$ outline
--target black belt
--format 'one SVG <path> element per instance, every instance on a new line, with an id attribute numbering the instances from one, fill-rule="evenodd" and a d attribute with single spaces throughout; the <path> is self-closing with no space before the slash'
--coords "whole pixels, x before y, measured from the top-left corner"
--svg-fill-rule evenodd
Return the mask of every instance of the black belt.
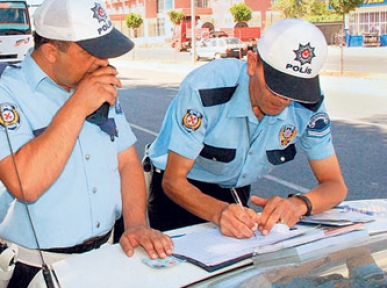
<path id="1" fill-rule="evenodd" d="M 112 231 L 109 231 L 107 234 L 89 239 L 80 244 L 70 247 L 56 248 L 42 249 L 42 251 L 49 252 L 57 253 L 70 254 L 74 254 L 83 253 L 96 249 L 101 248 L 99 247 L 106 243 L 110 237 Z"/>

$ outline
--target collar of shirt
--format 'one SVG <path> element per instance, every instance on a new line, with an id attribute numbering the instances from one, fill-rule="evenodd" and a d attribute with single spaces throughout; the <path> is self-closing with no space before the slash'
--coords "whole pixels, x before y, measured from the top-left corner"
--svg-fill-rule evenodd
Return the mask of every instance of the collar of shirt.
<path id="1" fill-rule="evenodd" d="M 42 85 L 47 82 L 49 84 L 47 85 L 52 85 L 56 86 L 65 91 L 65 90 L 51 79 L 40 67 L 31 56 L 31 52 L 29 52 L 26 56 L 21 65 L 24 72 L 28 76 L 27 80 L 29 85 L 32 89 L 37 91 L 42 90 L 38 88 Z M 70 95 L 72 94 L 74 89 L 71 89 Z"/>

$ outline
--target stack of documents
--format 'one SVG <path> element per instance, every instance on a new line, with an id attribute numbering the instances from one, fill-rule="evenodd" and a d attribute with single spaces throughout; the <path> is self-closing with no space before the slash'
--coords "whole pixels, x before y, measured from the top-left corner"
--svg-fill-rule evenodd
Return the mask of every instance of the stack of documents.
<path id="1" fill-rule="evenodd" d="M 306 217 L 302 217 L 301 222 L 306 223 L 311 223 L 328 225 L 339 226 L 344 226 L 356 223 L 366 223 L 374 221 L 374 217 L 372 217 L 367 211 L 367 214 L 354 211 L 348 206 L 339 206 L 329 210 L 320 214 L 315 215 Z"/>
<path id="2" fill-rule="evenodd" d="M 271 232 L 268 236 L 262 236 L 258 230 L 253 237 L 246 239 L 240 239 L 224 236 L 217 227 L 195 231 L 182 235 L 172 236 L 174 244 L 174 256 L 185 259 L 190 262 L 197 265 L 210 272 L 233 264 L 245 259 L 250 258 L 253 254 L 254 248 L 260 245 L 268 245 L 303 234 L 305 231 L 296 229 L 291 230 L 284 224 L 276 224 Z"/>
<path id="3" fill-rule="evenodd" d="M 364 240 L 369 238 L 369 234 L 367 230 L 363 228 L 363 224 L 360 223 L 347 226 L 336 227 L 330 226 L 321 226 L 316 229 L 308 231 L 304 235 L 287 240 L 271 245 L 255 248 L 254 252 L 254 263 L 271 261 L 279 259 L 286 260 L 289 258 L 294 262 L 312 258 L 315 256 L 320 256 L 324 254 L 324 252 L 328 253 L 347 247 L 359 244 L 364 242 Z"/>
<path id="4" fill-rule="evenodd" d="M 284 224 L 276 224 L 268 236 L 262 236 L 259 231 L 255 232 L 255 236 L 247 239 L 240 239 L 224 236 L 217 227 L 205 229 L 188 233 L 177 237 L 172 236 L 174 247 L 173 256 L 184 259 L 210 272 L 223 268 L 253 256 L 254 249 L 259 246 L 271 245 L 287 239 L 301 237 L 308 230 L 302 229 L 290 229 Z"/>
<path id="5" fill-rule="evenodd" d="M 332 209 L 316 216 L 303 217 L 302 221 L 308 225 L 299 225 L 294 229 L 290 229 L 284 224 L 275 224 L 271 232 L 266 236 L 262 236 L 259 231 L 255 232 L 255 236 L 248 239 L 240 239 L 224 236 L 217 227 L 191 232 L 187 234 L 172 237 L 174 244 L 174 256 L 185 259 L 190 262 L 197 265 L 210 272 L 233 264 L 253 256 L 264 259 L 264 254 L 271 254 L 266 256 L 267 259 L 293 257 L 298 256 L 322 249 L 328 246 L 332 246 L 343 243 L 353 243 L 361 241 L 369 237 L 367 230 L 363 228 L 363 224 L 374 220 L 371 216 L 355 212 L 342 209 Z M 271 253 L 276 251 L 282 252 L 276 256 Z M 289 250 L 292 246 L 295 249 Z"/>

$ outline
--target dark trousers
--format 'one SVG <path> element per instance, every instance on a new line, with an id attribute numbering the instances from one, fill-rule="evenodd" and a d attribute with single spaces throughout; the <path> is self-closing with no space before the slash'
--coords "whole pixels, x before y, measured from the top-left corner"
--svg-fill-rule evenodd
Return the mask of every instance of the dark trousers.
<path id="1" fill-rule="evenodd" d="M 31 266 L 18 262 L 15 265 L 14 272 L 12 277 L 7 287 L 8 288 L 27 288 L 29 284 L 37 273 L 42 269 L 39 267 L 35 267 Z"/>
<path id="2" fill-rule="evenodd" d="M 148 210 L 150 225 L 153 228 L 162 231 L 170 230 L 182 227 L 206 222 L 206 221 L 194 215 L 178 205 L 169 198 L 163 191 L 161 184 L 163 176 L 163 172 L 159 173 L 154 172 L 153 175 L 150 188 L 150 196 L 148 206 Z M 199 189 L 204 193 L 222 201 L 230 203 L 235 203 L 229 188 L 221 188 L 219 185 L 197 181 L 189 179 L 189 182 Z M 236 189 L 239 196 L 244 206 L 246 206 L 250 195 L 251 186 L 250 185 L 242 187 Z"/>

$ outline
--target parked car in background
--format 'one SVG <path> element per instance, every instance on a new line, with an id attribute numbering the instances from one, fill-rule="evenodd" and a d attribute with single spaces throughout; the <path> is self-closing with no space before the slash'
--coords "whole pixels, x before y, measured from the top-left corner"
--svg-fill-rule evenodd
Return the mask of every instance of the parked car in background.
<path id="1" fill-rule="evenodd" d="M 0 63 L 16 63 L 23 60 L 29 49 L 33 47 L 32 30 L 27 1 L 11 0 L 0 0 Z"/>
<path id="2" fill-rule="evenodd" d="M 248 48 L 246 44 L 242 42 L 239 38 L 235 37 L 209 37 L 201 40 L 197 42 L 196 49 L 196 56 L 197 60 L 204 58 L 211 59 L 232 57 L 237 58 L 243 58 L 247 54 Z"/>

